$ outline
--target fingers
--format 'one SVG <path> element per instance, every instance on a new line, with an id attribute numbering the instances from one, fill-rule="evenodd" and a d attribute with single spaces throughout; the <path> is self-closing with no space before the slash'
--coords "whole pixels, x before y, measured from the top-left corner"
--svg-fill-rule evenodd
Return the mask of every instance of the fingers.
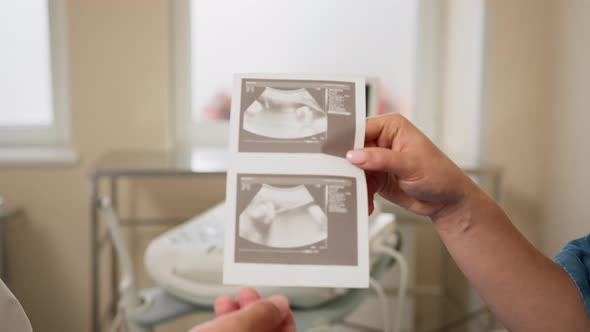
<path id="1" fill-rule="evenodd" d="M 289 313 L 287 317 L 283 322 L 278 331 L 283 332 L 297 332 L 296 326 L 293 314 L 294 313 L 290 312 Z"/>
<path id="2" fill-rule="evenodd" d="M 239 305 L 240 309 L 248 305 L 249 304 L 259 300 L 260 296 L 256 290 L 250 287 L 245 287 L 240 289 L 237 295 L 237 301 Z"/>
<path id="3" fill-rule="evenodd" d="M 409 195 L 401 189 L 398 182 L 394 180 L 395 181 L 389 181 L 387 188 L 381 193 L 383 197 L 393 203 L 398 205 L 419 215 L 428 216 L 432 215 L 433 213 L 441 208 L 441 205 L 436 203 L 420 201 L 420 200 L 414 197 Z"/>
<path id="4" fill-rule="evenodd" d="M 369 215 L 373 214 L 374 206 L 374 196 L 377 191 L 378 191 L 377 180 L 372 172 L 369 172 L 365 171 L 366 180 L 367 184 L 368 204 Z"/>
<path id="5" fill-rule="evenodd" d="M 222 295 L 215 301 L 214 308 L 215 315 L 218 316 L 224 315 L 237 310 L 247 305 L 260 299 L 258 292 L 254 289 L 250 287 L 245 287 L 240 289 L 237 295 L 237 302 L 228 295 Z"/>
<path id="6" fill-rule="evenodd" d="M 346 155 L 347 160 L 358 167 L 367 171 L 390 172 L 394 173 L 395 175 L 405 177 L 411 170 L 408 166 L 408 162 L 402 153 L 385 148 L 373 147 L 348 151 Z"/>
<path id="7" fill-rule="evenodd" d="M 366 143 L 365 141 L 365 146 L 364 146 L 365 148 L 370 147 L 377 147 L 377 143 L 374 141 L 367 141 Z"/>
<path id="8" fill-rule="evenodd" d="M 239 304 L 235 301 L 229 296 L 228 295 L 225 295 L 221 296 L 215 301 L 214 308 L 215 315 L 218 316 L 224 315 L 239 309 Z"/>
<path id="9" fill-rule="evenodd" d="M 197 327 L 194 331 L 205 332 L 238 331 L 247 332 L 271 332 L 282 326 L 291 316 L 288 300 L 282 296 L 272 296 L 267 299 L 254 302 L 239 310 L 220 317 L 212 321 Z"/>
<path id="10" fill-rule="evenodd" d="M 278 309 L 280 316 L 281 320 L 285 320 L 287 318 L 291 315 L 292 315 L 288 299 L 284 296 L 280 295 L 275 295 L 263 300 L 266 301 L 270 302 Z"/>
<path id="11" fill-rule="evenodd" d="M 386 145 L 378 144 L 384 147 L 389 147 L 395 136 L 406 120 L 401 114 L 387 114 L 368 118 L 366 122 L 365 137 L 365 142 L 373 142 L 378 141 L 382 143 L 388 142 Z"/>

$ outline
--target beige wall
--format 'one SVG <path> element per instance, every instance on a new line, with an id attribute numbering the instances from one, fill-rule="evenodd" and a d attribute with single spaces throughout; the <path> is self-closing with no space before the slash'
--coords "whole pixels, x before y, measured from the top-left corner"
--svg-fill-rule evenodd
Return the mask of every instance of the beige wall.
<path id="1" fill-rule="evenodd" d="M 546 178 L 547 185 L 544 197 L 544 225 L 542 234 L 543 248 L 548 254 L 553 255 L 569 240 L 588 234 L 590 230 L 590 100 L 590 44 L 588 40 L 590 33 L 590 1 L 582 0 L 565 0 L 554 2 L 554 10 L 557 21 L 557 42 L 555 46 L 556 57 L 555 67 L 556 73 L 553 85 L 555 93 L 555 101 L 548 117 L 550 125 L 547 129 L 548 145 L 542 149 L 549 157 Z"/>
<path id="2" fill-rule="evenodd" d="M 169 130 L 169 21 L 167 1 L 114 1 L 70 0 L 67 4 L 70 57 L 72 130 L 75 148 L 80 153 L 81 161 L 78 165 L 65 167 L 4 167 L 0 169 L 0 189 L 7 199 L 23 206 L 26 211 L 26 217 L 10 229 L 10 237 L 12 288 L 28 313 L 36 331 L 87 331 L 89 326 L 89 201 L 89 169 L 100 153 L 106 149 L 122 147 L 163 147 L 168 144 Z"/>
<path id="3" fill-rule="evenodd" d="M 489 74 L 486 81 L 487 141 L 487 160 L 505 167 L 506 174 L 503 204 L 514 223 L 541 249 L 552 257 L 568 240 L 587 234 L 589 227 L 587 200 L 590 196 L 590 155 L 584 151 L 586 143 L 590 141 L 589 82 L 590 72 L 590 44 L 586 42 L 590 29 L 590 2 L 583 0 L 519 0 L 488 0 L 491 28 L 488 62 Z"/>
<path id="4" fill-rule="evenodd" d="M 513 221 L 532 242 L 539 243 L 540 218 L 543 205 L 543 195 L 546 185 L 544 177 L 546 151 L 544 147 L 548 141 L 546 131 L 552 96 L 549 84 L 551 77 L 552 23 L 552 13 L 549 4 L 552 0 L 488 0 L 488 21 L 487 65 L 484 96 L 484 122 L 485 140 L 484 155 L 488 162 L 502 166 L 505 172 L 503 196 L 503 206 Z"/>

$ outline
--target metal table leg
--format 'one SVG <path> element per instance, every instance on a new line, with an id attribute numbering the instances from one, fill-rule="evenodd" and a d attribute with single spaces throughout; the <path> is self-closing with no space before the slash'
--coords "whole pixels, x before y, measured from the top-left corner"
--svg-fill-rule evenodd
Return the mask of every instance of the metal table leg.
<path id="1" fill-rule="evenodd" d="M 110 249 L 111 253 L 111 299 L 112 301 L 111 312 L 113 319 L 116 315 L 118 310 L 119 291 L 118 284 L 118 267 L 116 254 L 115 250 L 112 245 Z M 118 203 L 118 196 L 117 177 L 114 176 L 110 178 L 110 194 L 111 204 L 113 209 L 115 213 L 117 213 Z"/>
<path id="2" fill-rule="evenodd" d="M 99 293 L 98 276 L 99 270 L 98 253 L 99 249 L 98 236 L 98 213 L 97 209 L 98 205 L 98 177 L 92 177 L 91 182 L 90 221 L 91 219 L 90 231 L 91 249 L 90 247 L 91 255 L 91 267 L 90 271 L 91 289 L 91 332 L 100 332 L 99 309 Z"/>

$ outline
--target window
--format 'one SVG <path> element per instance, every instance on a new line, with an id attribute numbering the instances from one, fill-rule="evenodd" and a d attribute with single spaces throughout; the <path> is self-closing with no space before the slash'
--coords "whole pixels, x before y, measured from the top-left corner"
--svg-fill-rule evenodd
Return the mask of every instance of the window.
<path id="1" fill-rule="evenodd" d="M 175 141 L 178 145 L 223 146 L 227 141 L 227 120 L 233 73 L 246 72 L 280 72 L 356 74 L 378 79 L 381 85 L 380 95 L 385 104 L 393 100 L 405 106 L 407 116 L 459 164 L 473 166 L 481 160 L 484 67 L 485 33 L 485 0 L 408 1 L 404 0 L 300 0 L 296 1 L 278 0 L 173 0 L 174 76 Z"/>
<path id="2" fill-rule="evenodd" d="M 0 55 L 0 161 L 6 161 L 11 155 L 20 158 L 25 156 L 23 149 L 34 149 L 39 158 L 47 158 L 48 154 L 39 152 L 40 147 L 65 147 L 69 142 L 66 60 L 65 56 L 64 5 L 62 0 L 30 0 L 26 1 L 0 1 L 0 44 L 2 48 Z"/>
<path id="3" fill-rule="evenodd" d="M 417 71 L 421 9 L 421 1 L 391 0 L 354 1 L 324 0 L 277 1 L 273 0 L 219 0 L 215 1 L 195 0 L 176 0 L 175 4 L 176 96 L 176 139 L 181 144 L 223 144 L 227 138 L 227 114 L 231 92 L 233 73 L 248 72 L 276 72 L 353 74 L 378 79 L 383 101 L 398 100 L 413 103 L 416 95 Z"/>

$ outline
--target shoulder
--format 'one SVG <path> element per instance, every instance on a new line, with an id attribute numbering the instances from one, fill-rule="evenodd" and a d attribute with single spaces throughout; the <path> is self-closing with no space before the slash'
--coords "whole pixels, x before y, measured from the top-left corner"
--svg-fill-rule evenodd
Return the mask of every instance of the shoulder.
<path id="1" fill-rule="evenodd" d="M 590 317 L 590 235 L 570 241 L 556 256 L 554 260 L 558 264 L 568 273 L 576 285 L 582 298 L 588 314 Z"/>
<path id="2" fill-rule="evenodd" d="M 578 250 L 587 251 L 585 252 L 590 253 L 590 234 L 589 234 L 585 236 L 571 241 L 563 248 L 570 248 Z"/>

